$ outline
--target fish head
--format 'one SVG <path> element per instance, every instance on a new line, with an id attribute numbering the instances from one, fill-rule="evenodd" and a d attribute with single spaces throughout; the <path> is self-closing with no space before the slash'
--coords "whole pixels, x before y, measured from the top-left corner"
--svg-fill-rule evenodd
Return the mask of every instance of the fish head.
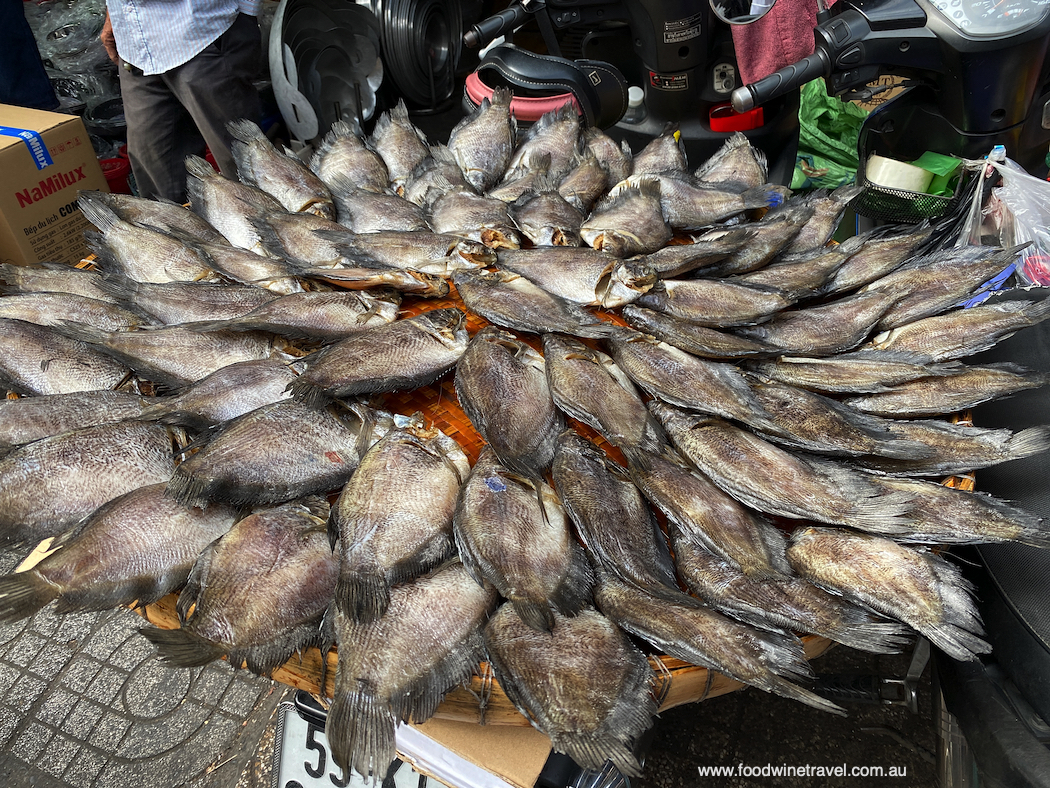
<path id="1" fill-rule="evenodd" d="M 489 249 L 519 249 L 521 244 L 520 237 L 515 231 L 507 227 L 481 228 L 481 240 L 483 245 Z"/>
<path id="2" fill-rule="evenodd" d="M 657 273 L 649 266 L 627 262 L 616 264 L 600 281 L 595 292 L 604 308 L 616 308 L 632 302 L 653 288 L 658 280 Z"/>
<path id="3" fill-rule="evenodd" d="M 480 268 L 496 263 L 496 252 L 482 243 L 469 240 L 457 240 L 450 250 L 450 263 L 462 268 Z"/>

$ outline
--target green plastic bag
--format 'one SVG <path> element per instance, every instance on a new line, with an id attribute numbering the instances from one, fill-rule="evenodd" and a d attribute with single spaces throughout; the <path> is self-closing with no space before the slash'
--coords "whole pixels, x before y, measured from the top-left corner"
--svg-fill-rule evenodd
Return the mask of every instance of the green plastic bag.
<path id="1" fill-rule="evenodd" d="M 854 181 L 859 163 L 857 152 L 857 144 L 860 128 L 868 113 L 857 105 L 827 94 L 824 80 L 819 78 L 802 86 L 799 115 L 800 131 L 797 161 L 791 185 L 792 190 L 815 188 L 834 188 Z"/>

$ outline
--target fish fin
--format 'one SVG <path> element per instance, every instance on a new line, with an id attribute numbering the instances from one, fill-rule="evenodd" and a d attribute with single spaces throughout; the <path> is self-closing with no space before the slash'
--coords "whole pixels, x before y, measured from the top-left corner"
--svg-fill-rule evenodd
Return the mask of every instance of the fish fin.
<path id="1" fill-rule="evenodd" d="M 963 662 L 976 659 L 978 654 L 991 653 L 991 646 L 979 636 L 985 633 L 972 596 L 973 586 L 963 575 L 958 566 L 933 553 L 922 553 L 936 578 L 943 611 L 941 620 L 931 623 L 916 621 L 906 622 L 914 626 L 936 646 L 953 658 Z"/>
<path id="2" fill-rule="evenodd" d="M 934 645 L 939 648 L 952 658 L 963 662 L 976 660 L 980 654 L 989 654 L 993 648 L 982 638 L 965 629 L 948 623 L 941 622 L 936 624 L 922 627 L 921 632 Z"/>
<path id="3" fill-rule="evenodd" d="M 78 197 L 78 205 L 89 222 L 105 234 L 118 220 L 117 214 L 107 202 L 99 198 L 99 193 L 91 191 L 80 191 Z"/>
<path id="4" fill-rule="evenodd" d="M 377 783 L 383 778 L 396 755 L 395 742 L 395 716 L 386 702 L 364 687 L 362 682 L 350 677 L 337 675 L 335 696 L 329 709 L 325 730 L 335 763 L 348 775 L 352 769 L 367 780 Z M 349 691 L 340 691 L 341 678 L 355 686 Z"/>
<path id="5" fill-rule="evenodd" d="M 267 139 L 258 124 L 248 119 L 241 119 L 232 121 L 226 124 L 227 130 L 234 139 L 244 143 L 248 143 L 258 139 Z"/>
<path id="6" fill-rule="evenodd" d="M 393 702 L 395 716 L 399 719 L 416 723 L 425 722 L 433 716 L 449 689 L 469 678 L 474 672 L 484 653 L 484 648 L 481 630 L 477 629 L 469 638 L 446 655 L 423 676 L 413 682 L 404 689 L 400 697 Z"/>
<path id="7" fill-rule="evenodd" d="M 139 632 L 158 648 L 158 656 L 163 663 L 180 667 L 200 667 L 220 658 L 226 653 L 223 648 L 185 629 L 168 630 L 150 626 L 140 628 Z"/>
<path id="8" fill-rule="evenodd" d="M 545 632 L 552 631 L 554 624 L 554 617 L 549 605 L 545 600 L 539 603 L 520 597 L 510 597 L 509 599 L 515 611 L 525 624 L 535 630 Z"/>
<path id="9" fill-rule="evenodd" d="M 180 472 L 184 466 L 179 465 L 175 470 L 166 487 L 166 494 L 183 505 L 203 508 L 210 500 L 209 496 L 213 487 L 207 480 L 196 477 L 187 472 Z"/>
<path id="10" fill-rule="evenodd" d="M 312 409 L 320 409 L 332 402 L 335 398 L 329 394 L 322 388 L 300 377 L 288 385 L 287 390 L 291 391 L 294 399 Z"/>
<path id="11" fill-rule="evenodd" d="M 768 691 L 800 702 L 811 707 L 843 717 L 848 716 L 846 710 L 833 702 L 811 691 L 778 676 L 773 676 L 770 681 L 768 688 L 762 687 Z"/>
<path id="12" fill-rule="evenodd" d="M 269 252 L 285 259 L 294 259 L 294 255 L 286 248 L 282 242 L 279 234 L 269 221 L 265 213 L 258 212 L 253 215 L 247 216 L 247 220 L 258 235 L 260 244 Z"/>
<path id="13" fill-rule="evenodd" d="M 590 602 L 592 597 L 592 590 L 595 580 L 593 571 L 581 546 L 574 541 L 571 545 L 572 558 L 568 572 L 560 585 L 551 596 L 551 603 L 561 614 L 569 616 L 574 615 Z"/>
<path id="14" fill-rule="evenodd" d="M 783 187 L 779 187 L 767 184 L 762 186 L 756 187 L 743 192 L 741 196 L 745 209 L 770 208 L 776 208 L 783 204 L 785 197 Z"/>
<path id="15" fill-rule="evenodd" d="M 199 156 L 190 154 L 185 160 L 185 166 L 187 173 L 195 179 L 204 179 L 218 175 L 215 169 L 203 158 Z"/>
<path id="16" fill-rule="evenodd" d="M 340 611 L 352 621 L 363 623 L 369 623 L 378 619 L 383 615 L 390 603 L 390 584 L 382 572 L 368 567 L 357 568 L 347 565 L 345 556 L 341 563 L 336 588 L 336 598 Z"/>
<path id="17" fill-rule="evenodd" d="M 1006 446 L 1006 455 L 1009 460 L 1024 458 L 1045 452 L 1050 446 L 1050 426 L 1041 425 L 1022 430 L 1011 437 Z"/>
<path id="18" fill-rule="evenodd" d="M 324 159 L 338 140 L 343 137 L 356 136 L 350 124 L 343 120 L 336 120 L 332 125 L 316 149 L 311 158 L 309 168 L 316 174 L 317 174 Z"/>
<path id="19" fill-rule="evenodd" d="M 0 577 L 0 621 L 7 623 L 30 617 L 60 595 L 60 590 L 58 586 L 50 582 L 34 569 Z"/>
<path id="20" fill-rule="evenodd" d="M 620 773 L 628 777 L 642 777 L 642 770 L 640 764 L 626 743 L 598 732 L 567 732 L 553 733 L 551 742 L 553 750 L 569 755 L 574 761 L 587 770 L 600 772 L 607 761 L 611 762 Z"/>
<path id="21" fill-rule="evenodd" d="M 75 612 L 98 611 L 137 603 L 138 608 L 154 603 L 182 583 L 181 578 L 175 583 L 167 582 L 168 578 L 162 576 L 154 578 L 144 577 L 130 579 L 119 582 L 98 583 L 86 588 L 78 589 L 69 589 L 60 596 L 55 607 L 55 612 L 62 615 Z"/>

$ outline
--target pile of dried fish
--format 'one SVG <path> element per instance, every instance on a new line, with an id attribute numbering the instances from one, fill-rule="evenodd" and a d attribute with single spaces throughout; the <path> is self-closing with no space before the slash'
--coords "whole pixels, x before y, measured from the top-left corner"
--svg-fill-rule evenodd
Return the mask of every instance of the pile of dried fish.
<path id="1" fill-rule="evenodd" d="M 932 478 L 1046 451 L 1050 429 L 984 430 L 932 418 L 1047 382 L 1047 376 L 1009 365 L 969 366 L 962 359 L 1050 315 L 1050 299 L 956 308 L 1013 260 L 1016 250 L 932 248 L 930 227 L 883 228 L 830 247 L 828 242 L 855 188 L 796 197 L 766 182 L 765 158 L 739 135 L 693 172 L 673 128 L 636 153 L 581 123 L 569 105 L 540 119 L 519 140 L 506 91 L 497 91 L 441 145 L 430 145 L 401 105 L 382 116 L 368 140 L 337 122 L 306 167 L 245 121 L 232 127 L 241 181 L 228 180 L 194 157 L 186 161 L 192 208 L 118 195 L 81 193 L 97 270 L 0 267 L 0 379 L 21 397 L 0 404 L 0 543 L 30 544 L 54 535 L 58 549 L 32 570 L 0 579 L 0 619 L 23 618 L 56 598 L 61 611 L 149 603 L 180 585 L 180 631 L 144 630 L 171 664 L 197 665 L 221 656 L 265 674 L 300 649 L 339 647 L 328 733 L 338 764 L 378 781 L 393 758 L 395 725 L 429 718 L 447 692 L 487 658 L 510 699 L 583 767 L 639 772 L 632 746 L 656 713 L 653 672 L 639 644 L 834 713 L 842 709 L 802 686 L 811 676 L 798 633 L 814 633 L 872 652 L 895 652 L 917 631 L 960 660 L 988 651 L 968 586 L 951 563 L 915 545 L 1008 540 L 1050 546 L 1046 525 L 1005 502 L 940 486 Z M 466 449 L 415 414 L 388 412 L 388 392 L 425 390 L 455 368 L 455 397 L 486 444 L 471 467 Z M 452 282 L 461 301 L 420 312 L 421 298 L 447 296 Z"/>

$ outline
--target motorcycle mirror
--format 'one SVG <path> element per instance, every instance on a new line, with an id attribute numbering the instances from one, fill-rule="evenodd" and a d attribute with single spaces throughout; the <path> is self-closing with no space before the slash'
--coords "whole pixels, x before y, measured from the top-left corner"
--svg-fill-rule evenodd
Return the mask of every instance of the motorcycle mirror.
<path id="1" fill-rule="evenodd" d="M 709 0 L 710 5 L 716 16 L 723 21 L 732 25 L 746 25 L 761 19 L 772 7 L 776 0 Z"/>

